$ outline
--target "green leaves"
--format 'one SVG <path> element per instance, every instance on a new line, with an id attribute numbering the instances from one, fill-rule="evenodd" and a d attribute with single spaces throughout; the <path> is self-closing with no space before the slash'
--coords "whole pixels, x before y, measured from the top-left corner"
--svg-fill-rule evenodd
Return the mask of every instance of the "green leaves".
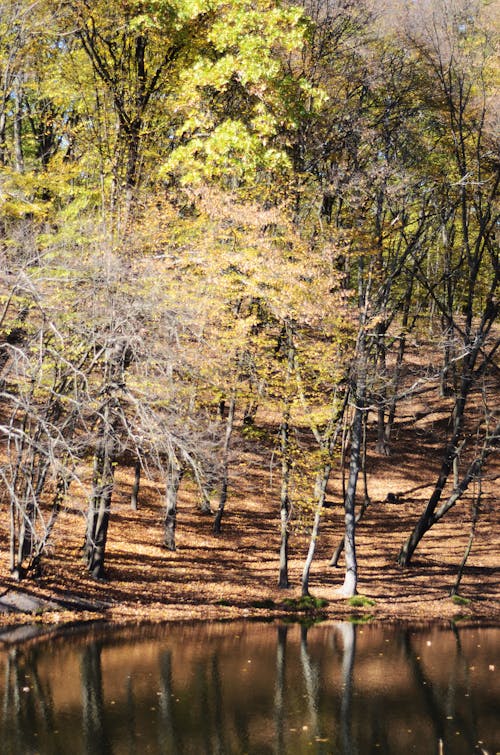
<path id="1" fill-rule="evenodd" d="M 231 3 L 218 2 L 210 5 L 210 10 L 217 10 L 203 40 L 198 38 L 199 52 L 192 65 L 181 72 L 179 89 L 176 93 L 175 109 L 180 121 L 173 144 L 174 148 L 161 170 L 163 176 L 173 172 L 185 185 L 208 179 L 223 180 L 233 188 L 254 181 L 259 170 L 286 171 L 291 167 L 285 143 L 278 138 L 283 132 L 284 125 L 293 126 L 293 114 L 288 101 L 289 77 L 279 53 L 298 50 L 302 44 L 304 30 L 301 11 L 296 8 L 284 9 L 265 1 L 254 4 L 239 0 Z"/>
<path id="2" fill-rule="evenodd" d="M 177 148 L 161 168 L 160 175 L 164 176 L 170 173 L 179 173 L 182 184 L 200 184 L 205 180 L 219 180 L 230 188 L 254 179 L 258 170 L 285 170 L 290 167 L 289 159 L 284 152 L 266 145 L 258 131 L 253 132 L 241 121 L 227 119 L 204 138 L 199 136 L 192 137 L 188 143 Z"/>

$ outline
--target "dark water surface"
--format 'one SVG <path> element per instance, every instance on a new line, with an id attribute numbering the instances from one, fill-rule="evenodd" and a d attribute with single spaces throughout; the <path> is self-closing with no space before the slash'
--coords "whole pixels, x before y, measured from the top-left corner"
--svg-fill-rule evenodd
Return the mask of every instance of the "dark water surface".
<path id="1" fill-rule="evenodd" d="M 344 755 L 375 753 L 440 755 L 500 752 L 500 628 L 422 629 L 358 626 L 343 621 L 335 625 L 310 627 L 248 624 L 213 624 L 85 634 L 0 648 L 0 753 L 66 755 L 82 753 L 218 753 L 338 753 Z"/>

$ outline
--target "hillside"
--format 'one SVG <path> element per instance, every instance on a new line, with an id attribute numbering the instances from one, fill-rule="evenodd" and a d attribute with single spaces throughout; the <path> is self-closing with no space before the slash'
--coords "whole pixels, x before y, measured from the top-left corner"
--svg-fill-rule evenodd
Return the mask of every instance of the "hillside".
<path id="1" fill-rule="evenodd" d="M 244 437 L 240 427 L 233 444 L 228 501 L 221 536 L 212 535 L 212 517 L 201 514 L 192 483 L 181 485 L 177 527 L 177 550 L 171 553 L 162 548 L 162 488 L 153 481 L 143 481 L 137 512 L 130 508 L 133 468 L 119 469 L 112 508 L 107 555 L 107 582 L 90 579 L 80 558 L 84 529 L 84 502 L 76 497 L 68 501 L 57 522 L 49 554 L 43 561 L 41 576 L 17 584 L 8 575 L 7 547 L 0 554 L 2 600 L 13 600 L 18 589 L 36 598 L 60 601 L 56 610 L 1 614 L 1 625 L 35 621 L 52 622 L 101 618 L 118 623 L 250 618 L 295 615 L 282 601 L 300 595 L 300 576 L 308 544 L 308 534 L 292 528 L 290 570 L 291 590 L 277 590 L 279 538 L 279 472 L 269 473 L 277 428 L 267 424 L 258 413 L 255 422 L 261 431 L 259 443 Z M 425 504 L 436 476 L 449 409 L 433 390 L 401 404 L 391 456 L 376 454 L 371 441 L 367 467 L 371 503 L 357 529 L 359 593 L 375 602 L 357 609 L 335 594 L 343 580 L 343 561 L 336 570 L 327 564 L 343 532 L 343 513 L 338 491 L 338 479 L 333 475 L 329 496 L 332 505 L 325 510 L 311 578 L 311 594 L 329 601 L 321 616 L 331 619 L 349 615 L 385 620 L 447 620 L 500 621 L 500 528 L 497 491 L 498 459 L 491 457 L 484 474 L 482 503 L 473 544 L 460 587 L 460 604 L 448 597 L 470 536 L 473 487 L 422 541 L 409 568 L 401 570 L 396 564 L 397 553 Z M 1 520 L 2 542 L 9 543 L 4 504 Z"/>

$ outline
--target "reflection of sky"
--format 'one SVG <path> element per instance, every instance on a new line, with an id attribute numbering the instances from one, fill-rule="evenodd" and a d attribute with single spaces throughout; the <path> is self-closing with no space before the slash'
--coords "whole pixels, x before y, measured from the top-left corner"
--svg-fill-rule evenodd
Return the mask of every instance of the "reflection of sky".
<path id="1" fill-rule="evenodd" d="M 316 627 L 218 624 L 171 627 L 104 635 L 92 639 L 84 635 L 0 651 L 2 752 L 67 752 L 292 753 L 311 752 L 360 753 L 430 753 L 439 752 L 471 755 L 480 739 L 488 753 L 500 750 L 500 722 L 498 718 L 500 629 L 426 630 L 397 629 L 340 622 L 334 625 Z"/>

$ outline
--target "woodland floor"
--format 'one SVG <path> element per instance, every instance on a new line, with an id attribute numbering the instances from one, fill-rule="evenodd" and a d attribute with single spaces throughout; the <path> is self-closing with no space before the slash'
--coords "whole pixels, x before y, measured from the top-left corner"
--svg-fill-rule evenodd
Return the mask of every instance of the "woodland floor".
<path id="1" fill-rule="evenodd" d="M 97 582 L 88 577 L 80 559 L 84 528 L 84 500 L 75 496 L 60 515 L 40 577 L 17 583 L 9 577 L 8 563 L 7 505 L 2 503 L 0 521 L 0 628 L 33 622 L 62 624 L 67 621 L 104 619 L 114 623 L 125 623 L 281 617 L 295 615 L 282 601 L 300 596 L 300 578 L 309 540 L 305 533 L 293 532 L 290 541 L 290 590 L 277 589 L 279 538 L 279 468 L 269 473 L 276 428 L 269 424 L 259 444 L 236 433 L 232 462 L 229 495 L 221 535 L 212 535 L 212 517 L 200 513 L 196 496 L 188 485 L 181 488 L 177 528 L 177 551 L 169 552 L 162 547 L 162 489 L 152 481 L 144 480 L 137 512 L 129 507 L 133 468 L 122 468 L 118 471 L 109 532 L 106 582 Z M 370 504 L 357 530 L 359 580 L 358 591 L 374 604 L 357 608 L 336 594 L 343 581 L 343 558 L 336 569 L 327 565 L 343 531 L 343 510 L 334 481 L 331 493 L 332 506 L 325 511 L 310 579 L 310 594 L 329 601 L 322 614 L 326 620 L 350 617 L 388 621 L 466 621 L 500 624 L 500 522 L 497 491 L 499 468 L 498 457 L 490 457 L 486 470 L 481 510 L 472 547 L 460 587 L 461 604 L 449 598 L 470 535 L 472 490 L 423 539 L 409 568 L 401 569 L 396 564 L 397 554 L 429 497 L 439 467 L 444 428 L 450 411 L 427 394 L 401 409 L 395 430 L 393 453 L 386 457 L 370 451 L 368 461 Z M 386 502 L 388 492 L 400 494 L 397 503 Z M 257 426 L 263 431 L 263 423 L 257 414 Z"/>

